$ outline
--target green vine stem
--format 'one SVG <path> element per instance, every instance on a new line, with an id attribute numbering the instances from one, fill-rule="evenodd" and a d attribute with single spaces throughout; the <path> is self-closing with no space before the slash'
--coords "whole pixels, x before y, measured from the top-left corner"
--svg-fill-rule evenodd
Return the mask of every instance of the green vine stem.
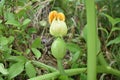
<path id="1" fill-rule="evenodd" d="M 43 63 L 36 61 L 32 60 L 32 62 L 35 66 L 46 69 L 47 70 L 49 70 L 53 72 L 57 71 L 58 70 L 54 68 Z"/>
<path id="2" fill-rule="evenodd" d="M 97 48 L 97 35 L 96 20 L 95 5 L 95 0 L 86 0 L 86 5 L 87 19 L 87 28 L 88 26 L 87 31 L 87 70 L 88 68 L 87 73 L 87 80 L 96 80 L 96 66 L 97 60 L 96 62 Z"/>
<path id="3" fill-rule="evenodd" d="M 54 72 L 40 76 L 33 78 L 27 80 L 43 80 L 55 78 L 58 76 L 60 76 L 60 72 L 59 71 L 55 71 L 57 72 Z M 86 71 L 86 68 L 78 68 L 74 69 L 71 69 L 65 70 L 65 73 L 69 75 L 67 76 L 70 76 L 78 74 Z"/>
<path id="4" fill-rule="evenodd" d="M 120 77 L 120 71 L 116 69 L 111 68 L 113 67 L 107 66 L 100 66 L 98 67 L 97 68 L 97 72 L 100 73 L 106 73 L 115 75 L 119 77 Z"/>
<path id="5" fill-rule="evenodd" d="M 120 71 L 112 68 L 108 66 L 107 67 L 103 66 L 98 66 L 97 69 L 97 73 L 106 73 L 115 75 L 119 77 L 120 77 Z M 55 72 L 50 73 L 42 75 L 43 76 L 40 76 L 33 78 L 27 80 L 43 80 L 55 78 L 60 75 L 60 72 L 59 71 L 55 71 Z M 85 72 L 86 74 L 87 68 L 77 68 L 75 69 L 71 69 L 65 70 L 65 73 L 69 76 L 71 76 L 79 74 Z"/>

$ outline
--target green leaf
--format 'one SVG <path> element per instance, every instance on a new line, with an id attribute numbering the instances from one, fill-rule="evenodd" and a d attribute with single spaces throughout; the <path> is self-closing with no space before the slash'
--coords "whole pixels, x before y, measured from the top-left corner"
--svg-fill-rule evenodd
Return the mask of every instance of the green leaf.
<path id="1" fill-rule="evenodd" d="M 0 3 L 0 7 L 4 7 L 3 6 L 5 2 L 5 0 L 1 0 Z"/>
<path id="2" fill-rule="evenodd" d="M 15 77 L 21 73 L 24 69 L 24 63 L 22 62 L 17 62 L 19 63 L 12 64 L 8 70 L 9 72 L 9 76 L 8 74 L 9 79 L 11 79 Z"/>
<path id="3" fill-rule="evenodd" d="M 30 19 L 26 19 L 24 20 L 22 25 L 24 26 L 29 24 L 31 21 Z"/>
<path id="4" fill-rule="evenodd" d="M 18 62 L 24 62 L 25 63 L 27 59 L 23 56 L 11 56 L 7 58 L 7 61 L 11 61 Z"/>
<path id="5" fill-rule="evenodd" d="M 79 51 L 74 54 L 73 55 L 72 59 L 72 63 L 75 63 L 79 58 L 81 54 L 80 55 L 80 51 Z"/>
<path id="6" fill-rule="evenodd" d="M 4 14 L 5 19 L 8 21 L 13 20 L 11 21 L 15 20 L 15 15 L 12 13 L 6 11 Z"/>
<path id="7" fill-rule="evenodd" d="M 82 36 L 86 42 L 87 40 L 87 25 L 84 26 L 86 27 L 84 27 L 82 32 Z"/>
<path id="8" fill-rule="evenodd" d="M 115 25 L 115 24 L 120 23 L 120 18 L 115 18 L 114 20 L 114 24 L 113 25 Z"/>
<path id="9" fill-rule="evenodd" d="M 2 15 L 2 11 L 4 6 L 5 0 L 1 0 L 0 3 L 0 15 Z"/>
<path id="10" fill-rule="evenodd" d="M 110 15 L 106 14 L 103 14 L 102 12 L 102 15 L 106 16 L 111 24 L 112 24 L 113 27 L 114 25 L 114 20 L 115 22 L 114 17 L 113 19 Z"/>
<path id="11" fill-rule="evenodd" d="M 43 20 L 39 22 L 40 26 L 46 27 L 47 23 L 45 20 Z"/>
<path id="12" fill-rule="evenodd" d="M 4 24 L 14 25 L 12 26 L 20 27 L 20 23 L 18 21 L 14 20 L 9 20 Z"/>
<path id="13" fill-rule="evenodd" d="M 41 39 L 39 37 L 35 39 L 32 44 L 32 48 L 40 48 L 44 45 L 41 44 Z"/>
<path id="14" fill-rule="evenodd" d="M 112 40 L 107 43 L 107 46 L 114 44 L 119 44 L 120 42 L 120 36 Z"/>
<path id="15" fill-rule="evenodd" d="M 0 23 L 2 23 L 2 20 L 0 20 Z"/>
<path id="16" fill-rule="evenodd" d="M 67 78 L 69 77 L 65 75 L 61 75 L 59 78 L 59 80 L 70 80 Z"/>
<path id="17" fill-rule="evenodd" d="M 7 21 L 5 24 L 7 24 L 15 26 L 19 28 L 21 25 L 20 24 L 16 19 L 15 14 L 9 12 L 5 12 L 4 15 Z"/>
<path id="18" fill-rule="evenodd" d="M 87 80 L 87 75 L 83 73 L 81 74 L 80 75 L 80 79 L 83 80 Z"/>
<path id="19" fill-rule="evenodd" d="M 79 45 L 76 44 L 71 42 L 72 43 L 69 42 L 65 45 L 67 45 L 67 49 L 72 52 L 74 53 L 80 51 L 81 47 L 80 49 Z"/>
<path id="20" fill-rule="evenodd" d="M 22 52 L 16 50 L 12 50 L 13 52 L 17 54 L 22 55 Z"/>
<path id="21" fill-rule="evenodd" d="M 4 74 L 2 75 L 7 75 L 8 73 L 7 69 L 5 69 L 3 64 L 1 62 L 0 64 L 0 73 Z"/>
<path id="22" fill-rule="evenodd" d="M 1 77 L 0 75 L 0 80 L 5 80 Z"/>
<path id="23" fill-rule="evenodd" d="M 10 45 L 14 40 L 14 37 L 12 36 L 11 35 L 8 39 Z"/>
<path id="24" fill-rule="evenodd" d="M 41 56 L 41 52 L 35 48 L 32 48 L 32 51 L 37 59 L 39 59 Z"/>
<path id="25" fill-rule="evenodd" d="M 29 34 L 37 33 L 37 30 L 34 28 L 29 28 L 28 31 Z"/>
<path id="26" fill-rule="evenodd" d="M 28 61 L 25 65 L 25 69 L 26 73 L 29 77 L 30 78 L 35 77 L 37 72 L 36 71 L 33 65 L 33 63 L 32 65 L 30 61 Z"/>
<path id="27" fill-rule="evenodd" d="M 113 27 L 112 30 L 112 32 L 118 30 L 119 32 L 120 28 L 118 27 Z"/>
<path id="28" fill-rule="evenodd" d="M 101 27 L 97 29 L 100 30 L 104 31 L 107 35 L 107 37 L 109 33 L 108 32 L 105 28 Z"/>
<path id="29" fill-rule="evenodd" d="M 98 53 L 101 49 L 101 43 L 99 38 L 97 36 L 97 51 Z"/>
<path id="30" fill-rule="evenodd" d="M 6 37 L 0 37 L 0 45 L 2 45 L 3 46 L 8 44 L 8 41 Z"/>
<path id="31" fill-rule="evenodd" d="M 107 14 L 102 14 L 107 17 L 109 21 L 112 25 L 113 26 L 115 26 L 115 24 L 120 23 L 120 18 L 115 18 L 115 19 L 111 17 L 111 16 Z"/>
<path id="32" fill-rule="evenodd" d="M 28 54 L 30 53 L 30 49 L 26 49 L 25 53 Z"/>

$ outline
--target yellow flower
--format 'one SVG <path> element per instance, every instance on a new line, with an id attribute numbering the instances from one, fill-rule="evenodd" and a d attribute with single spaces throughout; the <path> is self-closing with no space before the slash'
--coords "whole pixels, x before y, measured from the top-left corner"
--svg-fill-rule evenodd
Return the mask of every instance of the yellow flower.
<path id="1" fill-rule="evenodd" d="M 50 25 L 51 24 L 53 20 L 53 19 L 57 19 L 57 13 L 58 15 L 57 11 L 51 11 L 49 14 L 48 18 L 49 20 Z"/>
<path id="2" fill-rule="evenodd" d="M 63 13 L 59 13 L 56 11 L 51 11 L 49 14 L 49 18 L 48 16 L 49 20 L 50 25 L 51 23 L 50 30 L 50 34 L 56 37 L 60 36 L 61 37 L 66 35 L 67 33 L 67 26 L 65 22 L 65 15 Z"/>

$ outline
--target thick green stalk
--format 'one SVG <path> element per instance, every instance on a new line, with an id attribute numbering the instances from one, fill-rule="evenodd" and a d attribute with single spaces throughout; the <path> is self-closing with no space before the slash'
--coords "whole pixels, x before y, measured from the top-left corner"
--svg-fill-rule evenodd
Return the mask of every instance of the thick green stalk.
<path id="1" fill-rule="evenodd" d="M 62 64 L 62 59 L 57 59 L 58 68 L 60 73 L 60 77 L 66 77 L 66 80 L 70 80 L 68 78 L 68 76 L 65 72 Z"/>
<path id="2" fill-rule="evenodd" d="M 65 75 L 66 74 L 63 67 L 62 62 L 62 60 L 61 59 L 57 59 L 57 63 L 59 71 L 60 71 L 61 75 Z"/>
<path id="3" fill-rule="evenodd" d="M 87 75 L 87 80 L 96 80 L 96 62 L 97 48 L 97 35 L 96 20 L 95 5 L 95 1 L 93 0 L 86 0 L 86 4 L 87 18 L 87 28 L 88 26 L 87 31 L 87 49 L 88 47 L 87 51 L 88 49 L 87 54 L 88 52 L 87 61 L 87 70 L 88 68 Z"/>

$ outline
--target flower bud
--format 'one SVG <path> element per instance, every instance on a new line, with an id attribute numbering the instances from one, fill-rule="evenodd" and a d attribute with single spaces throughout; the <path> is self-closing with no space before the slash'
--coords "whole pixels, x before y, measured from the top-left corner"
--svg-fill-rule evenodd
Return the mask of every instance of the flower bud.
<path id="1" fill-rule="evenodd" d="M 65 22 L 63 21 L 57 20 L 53 20 L 53 21 L 50 27 L 50 34 L 56 37 L 62 37 L 66 35 L 67 33 L 67 26 Z"/>
<path id="2" fill-rule="evenodd" d="M 66 52 L 66 45 L 63 39 L 59 38 L 57 38 L 52 44 L 51 48 L 52 54 L 56 59 L 61 59 L 65 56 Z"/>

